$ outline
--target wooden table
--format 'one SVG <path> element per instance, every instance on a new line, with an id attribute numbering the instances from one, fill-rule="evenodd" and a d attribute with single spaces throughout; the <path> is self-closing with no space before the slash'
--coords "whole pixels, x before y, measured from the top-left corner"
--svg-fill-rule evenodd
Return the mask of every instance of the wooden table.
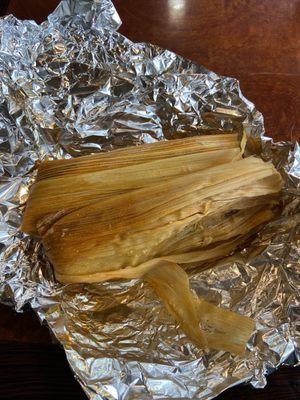
<path id="1" fill-rule="evenodd" d="M 267 133 L 277 139 L 290 140 L 300 139 L 300 25 L 300 0 L 113 0 L 123 22 L 120 32 L 133 40 L 151 42 L 172 50 L 203 65 L 220 74 L 239 78 L 243 92 L 264 114 Z M 45 400 L 53 397 L 76 400 L 86 398 L 79 386 L 73 378 L 63 352 L 58 346 L 53 344 L 47 328 L 41 326 L 32 312 L 28 310 L 23 314 L 19 315 L 7 307 L 0 305 L 0 399 Z M 268 378 L 269 384 L 265 390 L 255 390 L 248 386 L 241 386 L 231 389 L 219 396 L 218 400 L 238 399 L 295 400 L 300 398 L 300 370 L 290 367 L 284 367 Z M 1 2 L 2 12 L 11 13 L 19 18 L 34 19 L 39 22 L 44 20 L 57 4 L 57 0 L 12 0 Z"/>

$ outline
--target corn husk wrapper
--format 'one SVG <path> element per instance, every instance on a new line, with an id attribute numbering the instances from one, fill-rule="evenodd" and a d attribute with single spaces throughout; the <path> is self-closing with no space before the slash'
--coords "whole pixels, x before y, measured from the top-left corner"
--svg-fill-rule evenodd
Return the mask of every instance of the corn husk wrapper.
<path id="1" fill-rule="evenodd" d="M 271 163 L 266 163 L 255 157 L 242 158 L 243 149 L 236 135 L 225 135 L 216 149 L 211 149 L 211 142 L 217 147 L 218 136 L 212 135 L 199 138 L 183 139 L 111 152 L 111 165 L 108 155 L 97 155 L 80 159 L 41 163 L 35 184 L 31 189 L 24 216 L 22 230 L 28 233 L 37 233 L 41 238 L 59 281 L 67 283 L 88 283 L 119 279 L 140 279 L 150 283 L 169 311 L 192 341 L 201 348 L 225 350 L 243 356 L 248 341 L 256 324 L 249 318 L 225 311 L 200 299 L 190 290 L 188 276 L 182 268 L 223 258 L 236 250 L 238 244 L 245 243 L 253 231 L 276 216 L 275 205 L 279 206 L 282 179 Z M 76 205 L 67 203 L 66 199 L 76 199 Z M 98 190 L 105 187 L 106 195 L 102 196 Z M 113 161 L 117 159 L 121 161 L 116 166 Z M 145 158 L 138 158 L 143 153 Z"/>

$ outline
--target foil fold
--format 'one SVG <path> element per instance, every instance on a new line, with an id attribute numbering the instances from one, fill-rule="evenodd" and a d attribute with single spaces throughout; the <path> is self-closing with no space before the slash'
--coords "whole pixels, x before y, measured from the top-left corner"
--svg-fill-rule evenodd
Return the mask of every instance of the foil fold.
<path id="1" fill-rule="evenodd" d="M 295 366 L 299 363 L 300 331 L 299 307 L 300 301 L 300 145 L 287 142 L 274 143 L 264 135 L 263 118 L 252 103 L 242 96 L 237 80 L 220 76 L 169 51 L 147 43 L 134 43 L 117 32 L 121 22 L 111 0 L 64 0 L 45 22 L 39 25 L 32 21 L 20 21 L 10 15 L 0 20 L 0 164 L 1 170 L 0 213 L 0 294 L 2 303 L 13 305 L 18 312 L 29 303 L 42 321 L 46 321 L 58 341 L 63 345 L 72 370 L 90 399 L 147 400 L 166 398 L 171 399 L 210 399 L 232 386 L 247 381 L 257 388 L 266 386 L 266 376 L 284 363 Z M 62 285 L 55 282 L 50 264 L 45 257 L 41 245 L 20 231 L 20 225 L 29 187 L 34 180 L 37 162 L 45 158 L 68 158 L 128 146 L 206 133 L 220 133 L 234 130 L 246 133 L 248 138 L 247 152 L 272 160 L 285 179 L 284 208 L 280 218 L 266 226 L 249 246 L 233 257 L 218 263 L 214 269 L 191 275 L 190 282 L 197 294 L 214 303 L 252 317 L 257 321 L 257 331 L 249 343 L 245 360 L 223 352 L 205 352 L 192 345 L 146 284 L 136 281 L 80 285 Z"/>

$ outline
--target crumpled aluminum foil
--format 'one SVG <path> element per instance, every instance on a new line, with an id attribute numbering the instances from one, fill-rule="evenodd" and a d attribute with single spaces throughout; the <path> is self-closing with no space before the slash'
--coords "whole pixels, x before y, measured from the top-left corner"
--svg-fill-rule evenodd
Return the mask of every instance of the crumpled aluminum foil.
<path id="1" fill-rule="evenodd" d="M 274 143 L 264 135 L 263 119 L 252 103 L 243 98 L 236 79 L 221 77 L 171 52 L 149 44 L 133 43 L 117 32 L 120 20 L 110 0 L 64 0 L 44 24 L 38 25 L 32 21 L 20 21 L 11 16 L 1 19 L 0 84 L 1 219 L 0 224 L 1 251 L 0 278 L 1 300 L 19 310 L 28 302 L 42 320 L 46 320 L 53 333 L 63 346 L 74 373 L 90 399 L 146 400 L 155 399 L 211 399 L 227 388 L 247 380 L 257 389 L 266 385 L 265 376 L 283 363 L 294 364 L 299 363 L 300 333 L 300 259 L 299 255 L 300 231 L 300 146 L 289 143 Z M 146 284 L 136 281 L 64 286 L 54 281 L 51 267 L 45 258 L 40 244 L 20 232 L 20 224 L 29 186 L 35 178 L 35 162 L 48 156 L 62 158 L 109 150 L 118 147 L 198 134 L 233 129 L 246 132 L 249 139 L 247 151 L 272 160 L 285 177 L 284 210 L 280 219 L 266 226 L 250 246 L 235 257 L 222 262 L 212 270 L 194 274 L 191 278 L 192 286 L 198 294 L 215 303 L 253 317 L 257 322 L 257 332 L 250 341 L 245 359 L 222 352 L 207 353 L 194 347 L 170 318 L 165 309 Z"/>

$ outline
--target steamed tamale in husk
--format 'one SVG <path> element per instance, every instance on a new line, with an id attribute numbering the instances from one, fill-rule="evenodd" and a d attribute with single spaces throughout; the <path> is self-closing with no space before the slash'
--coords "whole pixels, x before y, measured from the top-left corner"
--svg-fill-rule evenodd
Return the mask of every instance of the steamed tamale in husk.
<path id="1" fill-rule="evenodd" d="M 217 307 L 199 298 L 190 290 L 186 270 L 193 267 L 204 268 L 214 261 L 229 255 L 264 224 L 272 219 L 278 211 L 279 195 L 282 185 L 281 176 L 271 164 L 254 157 L 243 158 L 237 135 L 233 134 L 194 137 L 126 148 L 106 153 L 65 160 L 46 161 L 40 164 L 36 181 L 32 187 L 25 211 L 22 230 L 41 238 L 58 280 L 66 283 L 97 282 L 115 279 L 143 279 L 150 283 L 189 337 L 198 346 L 225 350 L 241 355 L 255 325 L 251 319 Z"/>

